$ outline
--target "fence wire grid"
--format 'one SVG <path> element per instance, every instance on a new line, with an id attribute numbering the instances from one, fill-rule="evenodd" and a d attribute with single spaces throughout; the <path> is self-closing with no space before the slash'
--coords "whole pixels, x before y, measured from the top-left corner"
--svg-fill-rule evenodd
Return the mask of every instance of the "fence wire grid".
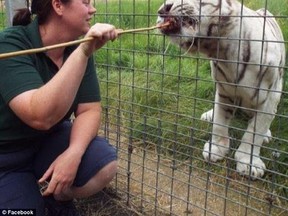
<path id="1" fill-rule="evenodd" d="M 105 47 L 95 53 L 95 65 L 101 89 L 103 113 L 101 134 L 107 137 L 116 148 L 118 153 L 119 168 L 118 173 L 111 186 L 116 192 L 120 202 L 129 209 L 133 209 L 133 215 L 240 215 L 274 215 L 281 216 L 288 215 L 288 101 L 287 54 L 284 69 L 284 78 L 282 94 L 278 109 L 270 128 L 273 137 L 268 144 L 263 144 L 261 150 L 261 159 L 266 164 L 265 176 L 253 179 L 240 175 L 236 170 L 237 162 L 234 156 L 246 130 L 249 116 L 240 111 L 235 112 L 230 125 L 219 125 L 229 130 L 230 148 L 223 160 L 216 162 L 207 162 L 202 155 L 204 144 L 212 138 L 212 123 L 201 119 L 203 113 L 213 108 L 217 82 L 211 78 L 210 58 L 196 51 L 191 55 L 170 42 L 169 38 L 157 30 L 123 35 L 113 42 L 109 42 Z M 131 29 L 152 26 L 156 24 L 158 8 L 166 1 L 162 0 L 95 0 L 91 1 L 98 10 L 93 21 L 110 23 L 121 29 Z M 276 19 L 283 32 L 284 40 L 278 42 L 284 44 L 287 52 L 288 32 L 288 0 L 239 0 L 241 4 L 255 10 L 262 8 L 268 9 Z M 1 4 L 0 16 L 3 29 L 6 24 L 4 1 L 0 0 Z M 81 205 L 89 205 L 89 215 L 97 215 L 93 201 L 81 202 Z M 242 38 L 224 38 L 237 43 Z M 268 91 L 255 86 L 244 86 L 250 88 Z M 234 104 L 235 108 L 241 108 L 240 104 Z M 122 215 L 116 212 L 106 214 Z M 204 1 L 190 0 L 189 2 L 200 2 Z M 258 109 L 249 110 L 261 113 Z M 214 0 L 211 4 L 222 2 Z M 232 63 L 241 64 L 240 60 Z M 267 64 L 259 65 L 264 68 Z M 257 135 L 250 131 L 253 136 Z"/>

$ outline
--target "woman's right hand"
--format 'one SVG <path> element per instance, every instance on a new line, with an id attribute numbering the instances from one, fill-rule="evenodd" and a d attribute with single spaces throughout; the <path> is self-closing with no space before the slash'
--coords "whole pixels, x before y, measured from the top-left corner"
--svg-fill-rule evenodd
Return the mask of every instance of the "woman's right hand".
<path id="1" fill-rule="evenodd" d="M 93 37 L 95 39 L 81 44 L 80 44 L 79 48 L 81 48 L 84 54 L 88 57 L 92 55 L 95 50 L 97 50 L 107 43 L 108 41 L 112 40 L 112 41 L 116 39 L 118 36 L 118 32 L 114 26 L 109 24 L 95 23 L 97 24 L 93 25 L 85 36 L 85 38 L 89 37 Z"/>

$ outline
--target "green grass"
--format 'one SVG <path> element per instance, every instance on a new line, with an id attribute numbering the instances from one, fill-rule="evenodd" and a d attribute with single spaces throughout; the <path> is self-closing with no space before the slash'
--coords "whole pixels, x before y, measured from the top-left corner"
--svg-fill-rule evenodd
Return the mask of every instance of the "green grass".
<path id="1" fill-rule="evenodd" d="M 183 56 L 180 50 L 173 45 L 168 46 L 170 41 L 153 31 L 149 34 L 143 33 L 124 35 L 106 47 L 97 52 L 96 58 L 101 87 L 104 106 L 109 108 L 109 122 L 113 125 L 121 125 L 122 129 L 135 141 L 141 141 L 151 146 L 160 145 L 166 149 L 161 152 L 185 159 L 189 158 L 192 151 L 193 157 L 202 161 L 202 149 L 204 142 L 210 138 L 211 124 L 199 120 L 202 113 L 211 108 L 214 97 L 214 85 L 210 77 L 209 62 L 196 56 Z M 163 1 L 128 1 L 122 0 L 120 5 L 118 1 L 111 3 L 97 3 L 97 12 L 96 21 L 111 23 L 120 28 L 127 29 L 145 27 L 155 25 L 157 9 Z M 271 128 L 273 135 L 286 141 L 274 141 L 264 148 L 262 154 L 267 159 L 268 169 L 272 169 L 274 165 L 270 148 L 279 150 L 283 152 L 278 160 L 277 170 L 287 176 L 288 150 L 287 140 L 288 134 L 288 123 L 287 119 L 288 107 L 288 97 L 287 92 L 280 103 L 278 113 L 287 117 L 276 117 Z M 288 15 L 287 0 L 270 0 L 267 8 L 276 16 L 285 36 L 285 41 L 288 41 Z M 240 118 L 232 122 L 231 136 L 237 140 L 231 145 L 234 149 L 239 145 L 245 126 L 244 121 Z M 265 7 L 265 0 L 245 0 L 246 5 L 254 9 Z M 288 92 L 287 74 L 286 70 L 286 84 L 283 91 Z M 282 180 L 282 184 L 287 185 L 287 180 Z M 267 178 L 272 178 L 271 174 L 267 174 Z"/>
<path id="2" fill-rule="evenodd" d="M 4 29 L 6 24 L 6 16 L 4 12 L 4 11 L 1 10 L 1 7 L 0 10 L 0 30 Z"/>

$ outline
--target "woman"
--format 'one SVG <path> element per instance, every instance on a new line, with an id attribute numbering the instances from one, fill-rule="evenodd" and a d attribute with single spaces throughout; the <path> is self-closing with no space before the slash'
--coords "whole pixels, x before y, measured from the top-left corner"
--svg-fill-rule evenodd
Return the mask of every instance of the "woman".
<path id="1" fill-rule="evenodd" d="M 44 208 L 47 215 L 78 215 L 72 202 L 74 198 L 88 197 L 98 192 L 110 182 L 115 175 L 117 170 L 116 153 L 114 148 L 104 139 L 97 136 L 100 123 L 101 109 L 99 87 L 93 61 L 92 53 L 109 41 L 117 38 L 117 31 L 111 24 L 96 24 L 90 28 L 89 24 L 96 10 L 88 0 L 31 0 L 31 9 L 20 9 L 13 19 L 14 26 L 6 29 L 0 33 L 0 53 L 35 48 L 74 40 L 83 35 L 95 38 L 76 47 L 60 48 L 43 53 L 21 56 L 0 60 L 0 195 L 0 209 L 6 208 L 13 209 L 36 209 L 37 215 L 44 215 Z M 50 182 L 42 195 L 39 191 L 39 184 Z M 75 117 L 72 125 L 70 117 L 73 113 Z M 31 20 L 31 15 L 36 18 Z"/>

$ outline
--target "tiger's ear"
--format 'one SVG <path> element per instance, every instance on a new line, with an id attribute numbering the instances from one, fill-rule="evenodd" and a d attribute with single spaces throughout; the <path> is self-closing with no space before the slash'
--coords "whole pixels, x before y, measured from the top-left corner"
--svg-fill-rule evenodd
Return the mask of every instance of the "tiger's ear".
<path id="1" fill-rule="evenodd" d="M 63 13 L 63 6 L 64 6 L 62 2 L 60 1 L 62 0 L 52 0 L 51 5 L 52 3 L 52 8 L 54 9 L 55 13 L 59 14 L 57 15 L 62 15 Z"/>

